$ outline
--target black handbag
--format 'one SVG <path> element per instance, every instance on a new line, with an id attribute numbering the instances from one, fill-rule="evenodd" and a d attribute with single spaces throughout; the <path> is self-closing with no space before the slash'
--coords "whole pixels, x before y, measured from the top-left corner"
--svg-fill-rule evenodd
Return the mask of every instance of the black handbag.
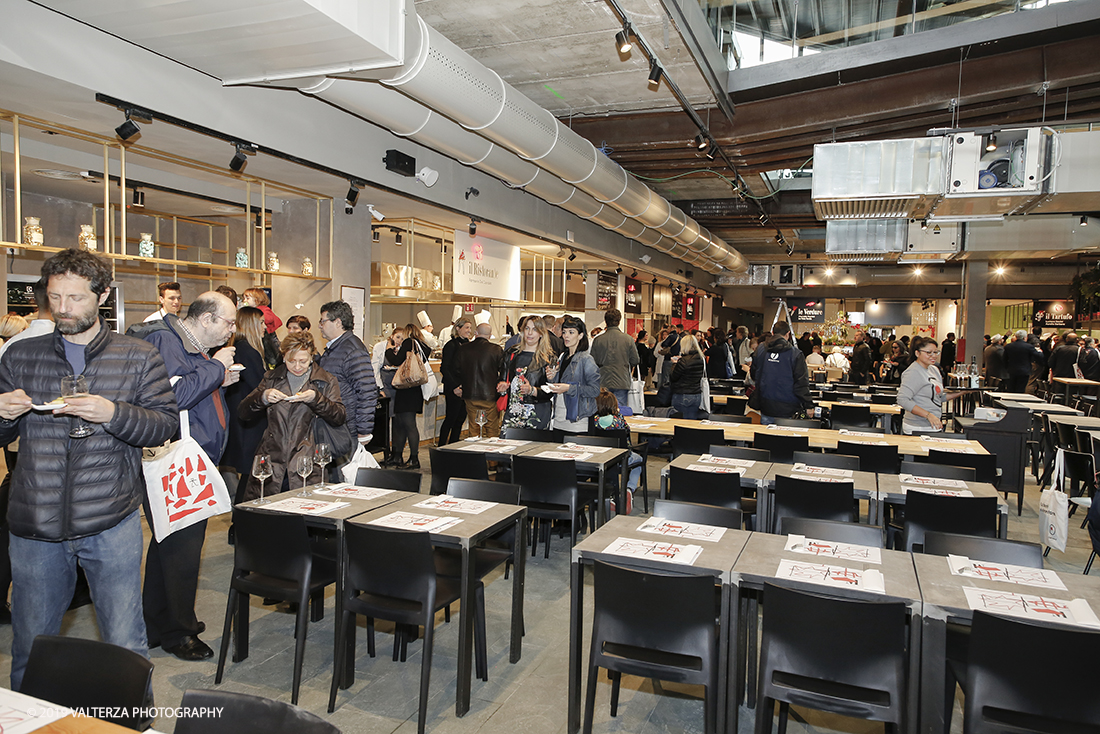
<path id="1" fill-rule="evenodd" d="M 338 426 L 332 426 L 319 415 L 314 415 L 312 430 L 314 444 L 324 443 L 329 445 L 332 458 L 332 463 L 335 467 L 346 461 L 356 448 L 357 440 L 353 437 L 346 424 Z M 325 387 L 324 381 L 314 381 L 313 389 L 322 392 Z"/>

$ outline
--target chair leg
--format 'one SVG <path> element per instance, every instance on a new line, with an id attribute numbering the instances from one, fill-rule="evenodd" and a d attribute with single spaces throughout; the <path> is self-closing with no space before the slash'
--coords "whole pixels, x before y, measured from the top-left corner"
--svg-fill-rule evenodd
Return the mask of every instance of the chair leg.
<path id="1" fill-rule="evenodd" d="M 248 656 L 249 626 L 249 605 L 250 595 L 242 593 L 237 594 L 235 632 L 233 639 L 234 645 L 234 652 L 233 663 L 244 661 Z"/>
<path id="2" fill-rule="evenodd" d="M 621 671 L 609 671 L 609 675 L 611 679 L 612 685 L 610 708 L 610 717 L 616 717 L 617 713 L 621 682 Z"/>
<path id="3" fill-rule="evenodd" d="M 1083 572 L 1084 575 L 1088 575 L 1092 564 L 1094 560 L 1098 555 L 1097 551 L 1093 550 L 1090 554 L 1088 561 Z"/>
<path id="4" fill-rule="evenodd" d="M 756 711 L 754 734 L 771 734 L 772 730 L 772 723 L 774 715 L 774 707 L 775 703 L 774 699 L 768 698 L 762 696 L 757 706 Z"/>
<path id="5" fill-rule="evenodd" d="M 297 705 L 301 680 L 308 621 L 308 597 L 304 592 L 299 599 L 299 607 L 296 614 L 296 635 L 292 695 L 291 703 Z"/>
<path id="6" fill-rule="evenodd" d="M 309 597 L 310 615 L 309 621 L 314 623 L 322 621 L 324 617 L 324 591 L 323 588 L 316 591 Z"/>
<path id="7" fill-rule="evenodd" d="M 546 531 L 544 542 L 544 558 L 548 559 L 549 557 L 552 532 L 552 521 L 547 523 L 544 523 Z"/>
<path id="8" fill-rule="evenodd" d="M 505 563 L 504 580 L 509 580 L 509 574 L 512 564 L 512 560 L 508 559 Z"/>
<path id="9" fill-rule="evenodd" d="M 585 704 L 582 728 L 582 734 L 591 734 L 593 726 L 595 698 L 598 673 L 598 669 L 593 664 L 592 656 L 590 655 L 588 670 Z"/>
<path id="10" fill-rule="evenodd" d="M 348 657 L 354 658 L 354 650 L 348 651 L 346 647 L 347 630 L 349 622 L 354 623 L 354 615 L 345 609 L 338 621 L 336 629 L 336 658 L 334 662 L 333 674 L 327 711 L 330 713 L 334 712 L 337 693 L 343 681 L 342 671 Z"/>
<path id="11" fill-rule="evenodd" d="M 449 604 L 444 607 L 444 619 L 445 623 L 450 623 L 451 619 L 451 609 Z"/>
<path id="12" fill-rule="evenodd" d="M 368 617 L 367 620 L 368 648 L 368 656 L 374 658 L 376 654 L 375 647 L 374 622 L 373 618 Z"/>
<path id="13" fill-rule="evenodd" d="M 475 665 L 478 679 L 488 682 L 487 639 L 485 611 L 484 585 L 479 581 L 475 588 L 475 622 L 474 629 Z"/>
<path id="14" fill-rule="evenodd" d="M 536 518 L 531 521 L 531 558 L 535 557 L 540 536 L 542 529 L 542 521 Z"/>
<path id="15" fill-rule="evenodd" d="M 426 725 L 433 646 L 434 632 L 434 615 L 429 614 L 425 620 L 425 628 L 423 644 L 418 721 L 418 734 L 424 734 Z"/>
<path id="16" fill-rule="evenodd" d="M 778 734 L 786 734 L 786 732 L 789 715 L 790 704 L 785 701 L 780 702 L 779 717 Z"/>
<path id="17" fill-rule="evenodd" d="M 231 588 L 229 594 L 226 611 L 216 675 L 215 683 L 220 684 L 223 676 L 226 658 L 228 653 L 234 608 L 236 601 L 237 591 Z"/>

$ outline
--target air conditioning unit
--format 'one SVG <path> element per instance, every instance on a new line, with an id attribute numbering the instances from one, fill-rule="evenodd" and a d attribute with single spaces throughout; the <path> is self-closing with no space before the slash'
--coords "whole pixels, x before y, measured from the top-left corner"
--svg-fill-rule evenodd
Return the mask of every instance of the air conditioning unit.
<path id="1" fill-rule="evenodd" d="M 801 267 L 793 264 L 771 265 L 770 282 L 770 286 L 782 289 L 800 289 L 802 286 L 802 276 Z"/>

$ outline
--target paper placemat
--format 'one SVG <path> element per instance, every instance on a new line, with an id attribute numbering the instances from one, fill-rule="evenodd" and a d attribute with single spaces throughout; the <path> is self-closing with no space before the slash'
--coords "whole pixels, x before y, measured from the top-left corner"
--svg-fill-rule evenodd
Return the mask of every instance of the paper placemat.
<path id="1" fill-rule="evenodd" d="M 438 532 L 462 522 L 462 518 L 452 517 L 442 517 L 434 515 L 398 511 L 368 522 L 367 524 L 397 529 L 427 532 Z"/>
<path id="2" fill-rule="evenodd" d="M 787 541 L 783 550 L 792 552 L 839 559 L 881 564 L 881 550 L 877 547 L 820 540 L 807 538 L 801 535 L 792 534 L 787 536 Z"/>
<path id="3" fill-rule="evenodd" d="M 975 560 L 962 556 L 948 554 L 947 561 L 952 575 L 974 578 L 981 578 L 990 580 L 1064 591 L 1066 587 L 1057 574 L 1050 570 Z"/>
<path id="4" fill-rule="evenodd" d="M 702 546 L 669 542 L 641 540 L 619 537 L 604 549 L 604 553 L 634 558 L 647 558 L 667 562 L 689 565 L 693 565 L 703 550 Z"/>
<path id="5" fill-rule="evenodd" d="M 973 493 L 969 490 L 951 490 L 934 487 L 920 486 L 916 487 L 902 486 L 901 489 L 902 494 L 906 494 L 910 491 L 918 492 L 922 492 L 935 495 L 962 497 L 974 497 Z"/>
<path id="6" fill-rule="evenodd" d="M 437 495 L 416 504 L 413 507 L 468 514 L 480 514 L 494 506 L 498 503 L 464 498 L 452 497 L 448 495 Z"/>
<path id="7" fill-rule="evenodd" d="M 654 533 L 668 537 L 674 537 L 687 540 L 696 540 L 716 542 L 724 535 L 726 528 L 703 524 L 668 520 L 657 517 L 651 517 L 643 522 L 638 528 L 638 532 Z"/>
<path id="8" fill-rule="evenodd" d="M 689 470 L 694 471 L 713 473 L 732 474 L 737 474 L 741 472 L 739 467 L 724 466 L 713 464 L 694 463 L 685 468 Z"/>
<path id="9" fill-rule="evenodd" d="M 264 509 L 318 516 L 351 505 L 347 502 L 334 502 L 297 497 L 290 497 L 259 506 Z"/>
<path id="10" fill-rule="evenodd" d="M 964 586 L 963 590 L 970 609 L 1027 619 L 1059 622 L 1096 628 L 1100 628 L 1100 622 L 1085 599 L 1064 600 Z"/>
<path id="11" fill-rule="evenodd" d="M 700 462 L 704 463 L 728 466 L 734 466 L 748 469 L 755 465 L 756 460 L 748 460 L 729 457 L 718 457 L 707 453 L 700 456 Z"/>
<path id="12" fill-rule="evenodd" d="M 885 593 L 884 578 L 881 572 L 875 569 L 859 570 L 845 567 L 783 559 L 780 563 L 774 578 L 787 579 L 841 588 L 856 588 L 873 593 Z"/>
<path id="13" fill-rule="evenodd" d="M 966 482 L 962 480 L 949 479 L 934 477 L 924 477 L 911 474 L 900 474 L 899 479 L 902 484 L 923 487 L 935 487 L 955 489 L 966 489 L 968 486 Z"/>
<path id="14" fill-rule="evenodd" d="M 828 467 L 811 466 L 804 463 L 795 463 L 792 467 L 791 472 L 795 473 L 820 476 L 852 478 L 854 472 L 850 470 Z"/>
<path id="15" fill-rule="evenodd" d="M 545 450 L 534 455 L 538 457 L 566 460 L 584 461 L 592 457 L 593 453 L 572 451 L 565 451 Z"/>

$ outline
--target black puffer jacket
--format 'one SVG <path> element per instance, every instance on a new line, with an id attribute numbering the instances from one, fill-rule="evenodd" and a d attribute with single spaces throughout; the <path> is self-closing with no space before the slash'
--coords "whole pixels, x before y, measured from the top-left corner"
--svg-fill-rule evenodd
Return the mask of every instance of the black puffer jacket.
<path id="1" fill-rule="evenodd" d="M 8 515 L 11 532 L 20 537 L 51 541 L 73 539 L 93 535 L 113 527 L 139 507 L 146 492 L 141 465 L 141 447 L 156 446 L 171 438 L 179 428 L 178 408 L 163 360 L 152 344 L 110 331 L 100 319 L 100 332 L 85 349 L 86 364 L 84 372 L 91 393 L 115 402 L 115 416 L 106 424 L 92 424 L 95 434 L 83 439 L 69 439 L 70 418 L 33 410 L 14 421 L 0 420 L 0 446 L 20 438 L 19 460 L 14 473 Z M 61 378 L 74 372 L 65 355 L 61 332 L 13 343 L 0 364 L 0 394 L 22 388 L 36 405 L 46 403 L 60 396 Z"/>

